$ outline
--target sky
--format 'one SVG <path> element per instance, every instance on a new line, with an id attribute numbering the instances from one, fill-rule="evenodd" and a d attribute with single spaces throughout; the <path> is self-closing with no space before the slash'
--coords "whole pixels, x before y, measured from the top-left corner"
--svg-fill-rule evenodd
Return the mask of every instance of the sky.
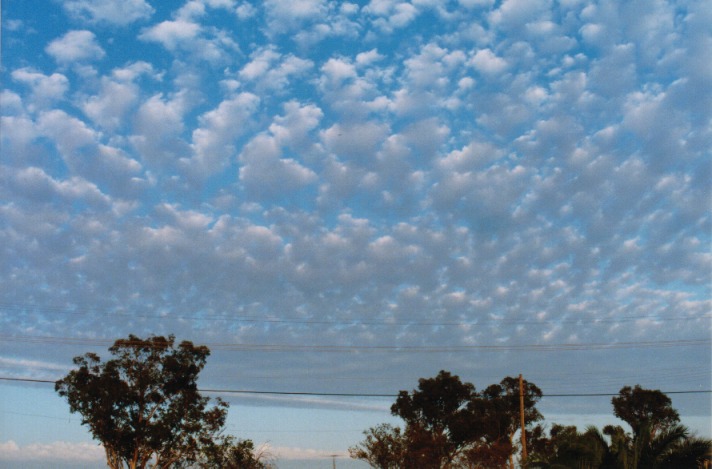
<path id="1" fill-rule="evenodd" d="M 707 1 L 385 0 L 346 2 L 323 0 L 173 0 L 2 0 L 0 175 L 0 461 L 27 466 L 50 460 L 101 465 L 102 452 L 49 384 L 6 379 L 58 380 L 72 368 L 72 357 L 93 351 L 106 358 L 112 341 L 129 335 L 169 335 L 209 346 L 212 354 L 198 384 L 205 390 L 257 391 L 262 394 L 210 392 L 231 402 L 227 432 L 265 446 L 286 468 L 290 459 L 316 458 L 330 468 L 333 453 L 346 468 L 347 448 L 361 441 L 363 430 L 382 422 L 400 423 L 389 412 L 392 396 L 445 369 L 480 388 L 520 373 L 545 393 L 538 407 L 550 423 L 603 424 L 612 419 L 610 396 L 555 396 L 559 394 L 614 394 L 627 384 L 668 391 L 685 424 L 709 437 L 711 380 L 712 176 L 712 5 Z M 384 397 L 326 395 L 347 393 Z"/>

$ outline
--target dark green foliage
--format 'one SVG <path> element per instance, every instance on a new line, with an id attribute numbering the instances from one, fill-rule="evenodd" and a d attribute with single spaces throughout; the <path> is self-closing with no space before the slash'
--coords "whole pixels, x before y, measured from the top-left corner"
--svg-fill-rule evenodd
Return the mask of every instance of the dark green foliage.
<path id="1" fill-rule="evenodd" d="M 373 467 L 379 469 L 398 469 L 404 467 L 406 457 L 407 445 L 407 438 L 402 433 L 400 427 L 394 427 L 388 424 L 381 424 L 364 432 L 365 440 L 358 445 L 349 449 L 350 456 L 355 459 L 360 459 L 366 461 Z"/>
<path id="2" fill-rule="evenodd" d="M 679 416 L 676 410 L 672 407 L 670 398 L 659 390 L 647 390 L 637 385 L 633 388 L 626 386 L 621 389 L 618 396 L 611 399 L 614 410 L 614 415 L 629 424 L 635 436 L 642 436 L 644 430 L 654 437 L 657 432 L 665 429 L 679 422 Z"/>
<path id="3" fill-rule="evenodd" d="M 252 440 L 237 440 L 230 436 L 220 438 L 215 442 L 206 446 L 198 463 L 193 466 L 202 469 L 268 469 L 272 467 L 269 463 L 265 461 L 265 456 L 262 452 L 257 454 Z"/>
<path id="4" fill-rule="evenodd" d="M 661 469 L 712 467 L 712 440 L 697 437 L 690 437 L 678 442 L 667 451 L 660 455 L 658 463 Z"/>
<path id="5" fill-rule="evenodd" d="M 569 468 L 588 469 L 607 467 L 612 460 L 612 456 L 609 452 L 609 446 L 604 436 L 594 427 L 588 427 L 584 433 L 580 433 L 575 426 L 563 426 L 554 424 L 550 431 L 550 436 L 547 438 L 540 435 L 533 439 L 532 454 L 529 467 L 557 469 Z"/>
<path id="6" fill-rule="evenodd" d="M 78 367 L 56 383 L 55 388 L 59 395 L 67 399 L 71 411 L 81 414 L 83 424 L 88 426 L 94 438 L 102 443 L 106 451 L 108 467 L 117 469 L 125 466 L 133 469 L 146 467 L 165 468 L 180 462 L 192 462 L 198 459 L 202 450 L 224 426 L 228 405 L 219 399 L 210 407 L 210 399 L 201 395 L 197 387 L 197 377 L 205 365 L 209 352 L 208 348 L 185 341 L 174 348 L 174 337 L 154 336 L 144 340 L 132 335 L 126 339 L 117 340 L 109 350 L 114 358 L 103 363 L 98 355 L 90 353 L 74 358 L 74 364 Z"/>
<path id="7" fill-rule="evenodd" d="M 352 457 L 368 461 L 374 467 L 387 469 L 410 468 L 436 469 L 461 467 L 498 468 L 507 463 L 515 448 L 511 439 L 519 427 L 519 381 L 514 378 L 506 378 L 499 384 L 490 386 L 482 393 L 477 393 L 473 384 L 462 382 L 459 377 L 442 370 L 435 378 L 419 379 L 418 389 L 409 392 L 401 391 L 391 409 L 392 413 L 405 421 L 405 430 L 385 424 L 365 431 L 366 440 L 350 450 Z M 542 417 L 534 407 L 542 392 L 534 385 L 526 383 L 525 400 L 527 425 Z"/>
<path id="8" fill-rule="evenodd" d="M 381 469 L 499 469 L 509 467 L 517 450 L 514 437 L 520 426 L 519 379 L 508 377 L 478 393 L 472 384 L 461 382 L 458 376 L 442 370 L 435 378 L 420 379 L 418 389 L 409 392 L 401 391 L 390 410 L 405 421 L 405 430 L 385 424 L 368 430 L 364 441 L 350 449 L 351 457 L 367 461 L 373 467 Z M 658 391 L 624 387 L 613 401 L 615 415 L 625 420 L 633 430 L 632 434 L 619 426 L 605 426 L 602 431 L 592 426 L 580 433 L 575 426 L 553 425 L 548 436 L 542 426 L 531 426 L 543 417 L 535 407 L 543 392 L 533 384 L 524 381 L 524 412 L 529 458 L 520 464 L 529 469 L 695 469 L 703 467 L 711 458 L 712 441 L 689 436 L 687 428 L 678 424 L 679 418 L 668 397 Z"/>
<path id="9" fill-rule="evenodd" d="M 391 409 L 392 414 L 401 417 L 406 423 L 406 430 L 411 436 L 409 444 L 411 456 L 417 454 L 421 467 L 428 466 L 440 467 L 451 463 L 465 446 L 478 435 L 473 434 L 479 429 L 472 425 L 472 413 L 467 405 L 477 398 L 474 386 L 470 383 L 462 383 L 458 376 L 442 371 L 434 378 L 420 379 L 418 389 L 411 392 L 401 391 Z"/>
<path id="10" fill-rule="evenodd" d="M 618 396 L 613 399 L 614 413 L 631 425 L 632 433 L 619 426 L 607 425 L 602 432 L 591 426 L 584 433 L 580 433 L 573 427 L 552 426 L 548 439 L 543 433 L 534 438 L 533 452 L 529 462 L 529 468 L 554 469 L 566 468 L 585 469 L 694 469 L 703 467 L 705 460 L 709 461 L 712 444 L 710 440 L 690 436 L 687 428 L 677 423 L 679 419 L 678 413 L 672 408 L 670 399 L 660 391 L 648 390 L 638 387 L 623 387 Z"/>

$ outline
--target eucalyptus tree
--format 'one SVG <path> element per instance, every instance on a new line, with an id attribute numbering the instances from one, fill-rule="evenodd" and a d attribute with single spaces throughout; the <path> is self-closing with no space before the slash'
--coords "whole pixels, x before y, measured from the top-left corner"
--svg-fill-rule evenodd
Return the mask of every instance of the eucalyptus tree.
<path id="1" fill-rule="evenodd" d="M 512 440 L 513 433 L 519 428 L 519 382 L 513 378 L 506 378 L 499 384 L 491 386 L 481 393 L 477 392 L 473 384 L 461 381 L 459 377 L 446 371 L 440 371 L 434 378 L 420 378 L 418 388 L 411 391 L 400 391 L 391 409 L 393 415 L 402 418 L 405 423 L 404 430 L 384 424 L 367 430 L 365 440 L 350 450 L 352 458 L 365 460 L 374 467 L 384 469 L 408 468 L 431 469 L 464 468 L 499 468 L 508 463 L 515 449 Z M 541 418 L 535 406 L 542 392 L 532 384 L 526 383 L 525 413 L 527 425 Z"/>
<path id="2" fill-rule="evenodd" d="M 114 358 L 103 362 L 97 354 L 89 353 L 74 358 L 75 369 L 56 382 L 55 390 L 68 401 L 71 412 L 80 414 L 82 424 L 88 426 L 93 438 L 101 442 L 105 450 L 108 466 L 113 469 L 166 468 L 198 461 L 205 449 L 214 444 L 225 422 L 228 404 L 219 399 L 213 404 L 198 391 L 197 379 L 210 353 L 206 346 L 197 346 L 186 340 L 175 347 L 175 337 L 152 336 L 144 340 L 131 334 L 126 339 L 117 340 L 108 350 Z"/>
<path id="3" fill-rule="evenodd" d="M 677 424 L 679 420 L 679 414 L 672 406 L 672 401 L 667 395 L 658 390 L 643 389 L 639 384 L 634 387 L 626 386 L 620 390 L 618 396 L 611 398 L 615 416 L 629 424 L 633 432 L 634 437 L 642 437 L 646 432 L 651 439 L 659 432 Z"/>

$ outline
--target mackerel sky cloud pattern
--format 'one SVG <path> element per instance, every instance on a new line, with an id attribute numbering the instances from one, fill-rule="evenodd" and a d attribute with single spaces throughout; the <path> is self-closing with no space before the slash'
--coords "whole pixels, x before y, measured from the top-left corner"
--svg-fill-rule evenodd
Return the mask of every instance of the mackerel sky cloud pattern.
<path id="1" fill-rule="evenodd" d="M 5 340 L 0 340 L 0 376 L 58 378 L 57 368 L 91 345 L 32 347 L 17 338 L 46 337 L 111 340 L 130 334 L 169 334 L 207 344 L 325 345 L 357 348 L 345 353 L 216 350 L 206 370 L 207 387 L 340 392 L 388 393 L 414 386 L 417 379 L 447 369 L 480 387 L 521 372 L 547 392 L 616 391 L 624 385 L 694 389 L 710 387 L 710 352 L 712 86 L 712 8 L 706 1 L 461 1 L 191 0 L 183 2 L 10 0 L 3 3 L 0 223 L 0 322 Z M 545 352 L 375 352 L 378 346 L 429 347 L 614 344 L 647 343 L 646 347 Z M 683 412 L 710 416 L 709 401 L 689 401 Z M 606 402 L 586 407 L 586 412 L 608 412 Z"/>

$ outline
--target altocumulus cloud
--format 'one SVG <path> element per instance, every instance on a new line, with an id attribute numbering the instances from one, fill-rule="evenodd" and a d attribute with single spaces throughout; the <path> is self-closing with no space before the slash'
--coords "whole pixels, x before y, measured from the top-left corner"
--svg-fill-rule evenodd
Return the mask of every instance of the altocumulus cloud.
<path id="1" fill-rule="evenodd" d="M 102 447 L 96 444 L 88 443 L 75 443 L 57 442 L 45 444 L 30 444 L 21 446 L 11 440 L 6 442 L 0 442 L 0 460 L 11 461 L 40 461 L 73 462 L 84 463 L 93 462 L 100 463 L 105 457 L 104 451 Z"/>
<path id="2" fill-rule="evenodd" d="M 45 29 L 41 18 L 25 16 L 12 2 L 3 3 L 3 36 L 2 177 L 0 212 L 0 320 L 7 340 L 0 345 L 0 372 L 55 378 L 57 369 L 36 363 L 70 363 L 70 357 L 87 350 L 89 339 L 109 340 L 128 334 L 170 333 L 215 347 L 205 382 L 215 388 L 392 392 L 445 367 L 480 386 L 522 371 L 547 392 L 610 391 L 635 382 L 657 388 L 698 388 L 710 382 L 710 165 L 712 98 L 710 66 L 712 9 L 705 2 L 391 1 L 362 2 L 197 0 L 175 4 L 73 1 L 41 3 L 59 22 Z M 709 404 L 689 403 L 689 412 L 709 416 Z M 33 337 L 54 337 L 45 347 L 26 346 Z M 319 350 L 320 346 L 351 347 L 347 353 Z M 532 353 L 545 345 L 554 351 Z"/>

